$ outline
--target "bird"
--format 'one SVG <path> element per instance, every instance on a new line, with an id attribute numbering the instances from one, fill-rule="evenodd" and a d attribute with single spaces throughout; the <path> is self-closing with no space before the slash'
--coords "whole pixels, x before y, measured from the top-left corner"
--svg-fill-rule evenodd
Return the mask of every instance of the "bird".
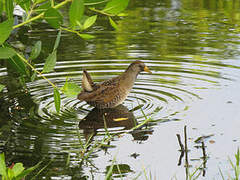
<path id="1" fill-rule="evenodd" d="M 113 108 L 121 104 L 127 97 L 127 96 L 133 87 L 139 73 L 144 71 L 149 73 L 151 74 L 152 73 L 148 67 L 141 61 L 139 60 L 135 60 L 137 61 L 132 62 L 125 71 L 120 75 L 111 79 L 98 83 L 94 83 L 91 77 L 87 71 L 83 69 L 82 86 L 82 91 L 78 94 L 77 98 L 82 101 L 85 101 L 92 106 L 93 106 L 99 109 Z"/>

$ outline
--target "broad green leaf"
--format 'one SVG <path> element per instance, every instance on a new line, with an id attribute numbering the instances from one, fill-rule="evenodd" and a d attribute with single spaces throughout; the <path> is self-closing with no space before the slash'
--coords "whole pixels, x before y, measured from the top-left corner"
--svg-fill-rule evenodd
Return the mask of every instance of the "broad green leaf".
<path id="1" fill-rule="evenodd" d="M 121 12 L 127 8 L 129 1 L 130 0 L 112 0 L 108 2 L 103 10 L 104 12 L 115 15 L 119 14 Z"/>
<path id="2" fill-rule="evenodd" d="M 82 0 L 73 0 L 70 7 L 69 14 L 70 24 L 71 22 L 72 27 L 74 27 L 78 25 L 78 22 L 81 22 L 81 18 L 83 17 L 84 11 L 84 1 Z"/>
<path id="3" fill-rule="evenodd" d="M 57 51 L 56 50 L 54 51 L 50 54 L 49 55 L 47 58 L 43 68 L 43 71 L 41 72 L 45 73 L 49 72 L 53 70 L 56 64 L 56 55 Z"/>
<path id="4" fill-rule="evenodd" d="M 9 63 L 11 67 L 15 69 L 16 71 L 22 75 L 26 75 L 28 76 L 29 74 L 25 64 L 18 56 L 12 56 L 14 57 L 9 58 L 7 62 Z"/>
<path id="5" fill-rule="evenodd" d="M 94 24 L 97 18 L 97 15 L 93 15 L 95 16 L 92 16 L 86 19 L 86 20 L 83 25 L 83 29 L 87 29 L 88 28 Z"/>
<path id="6" fill-rule="evenodd" d="M 63 18 L 59 11 L 58 10 L 53 8 L 49 8 L 44 14 L 44 17 L 47 22 L 54 28 L 59 28 L 61 24 L 62 24 Z"/>
<path id="7" fill-rule="evenodd" d="M 4 153 L 1 153 L 0 156 L 0 175 L 3 175 L 1 176 L 6 177 L 7 175 L 7 170 L 5 162 L 5 158 Z"/>
<path id="8" fill-rule="evenodd" d="M 109 17 L 109 21 L 112 27 L 117 30 L 118 28 L 117 24 L 113 21 L 111 17 Z"/>
<path id="9" fill-rule="evenodd" d="M 0 93 L 2 91 L 5 86 L 1 84 L 0 85 Z M 0 165 L 1 167 L 1 163 Z"/>
<path id="10" fill-rule="evenodd" d="M 0 45 L 4 43 L 9 36 L 12 30 L 13 23 L 13 19 L 10 19 L 5 21 L 1 23 L 0 24 Z"/>
<path id="11" fill-rule="evenodd" d="M 54 88 L 54 98 L 55 108 L 58 114 L 60 112 L 60 108 L 61 104 L 60 94 L 57 88 Z"/>
<path id="12" fill-rule="evenodd" d="M 0 47 L 0 59 L 7 59 L 13 57 L 16 53 L 14 50 L 14 49 L 7 47 Z"/>
<path id="13" fill-rule="evenodd" d="M 8 179 L 12 180 L 14 177 L 14 173 L 12 169 L 10 167 L 9 169 L 8 167 L 7 172 Z"/>
<path id="14" fill-rule="evenodd" d="M 57 48 L 58 48 L 61 36 L 61 29 L 58 33 L 57 38 L 56 38 L 53 51 L 57 50 Z"/>
<path id="15" fill-rule="evenodd" d="M 21 163 L 16 163 L 13 167 L 12 169 L 14 174 L 14 177 L 16 177 L 20 174 L 21 174 L 24 169 L 23 164 Z"/>
<path id="16" fill-rule="evenodd" d="M 64 86 L 61 88 L 61 89 L 66 96 L 71 98 L 72 97 L 76 97 L 79 93 L 81 90 L 82 89 L 78 86 L 79 85 L 73 82 L 65 82 Z"/>
<path id="17" fill-rule="evenodd" d="M 24 170 L 14 179 L 17 180 L 21 180 L 30 173 L 37 168 L 38 168 L 41 163 L 40 161 L 39 163 L 32 167 Z"/>
<path id="18" fill-rule="evenodd" d="M 95 38 L 95 36 L 87 34 L 78 34 L 81 38 L 86 39 L 91 39 Z"/>
<path id="19" fill-rule="evenodd" d="M 30 55 L 30 59 L 32 59 L 32 60 L 37 58 L 39 55 L 41 51 L 42 43 L 41 41 L 37 41 L 34 46 L 32 50 Z"/>

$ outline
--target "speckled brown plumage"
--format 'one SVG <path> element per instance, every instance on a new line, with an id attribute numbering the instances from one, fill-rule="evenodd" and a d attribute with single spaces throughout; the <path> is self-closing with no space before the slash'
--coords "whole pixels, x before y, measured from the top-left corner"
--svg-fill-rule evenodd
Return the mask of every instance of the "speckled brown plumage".
<path id="1" fill-rule="evenodd" d="M 82 88 L 83 89 L 78 96 L 78 99 L 84 101 L 93 106 L 102 109 L 107 108 L 111 108 L 115 107 L 123 102 L 132 88 L 136 79 L 138 74 L 143 71 L 145 71 L 151 73 L 151 72 L 148 68 L 143 62 L 139 61 L 135 61 L 129 65 L 125 72 L 118 76 L 109 80 L 107 80 L 97 84 L 93 83 L 93 82 L 89 74 L 85 70 L 83 71 Z"/>

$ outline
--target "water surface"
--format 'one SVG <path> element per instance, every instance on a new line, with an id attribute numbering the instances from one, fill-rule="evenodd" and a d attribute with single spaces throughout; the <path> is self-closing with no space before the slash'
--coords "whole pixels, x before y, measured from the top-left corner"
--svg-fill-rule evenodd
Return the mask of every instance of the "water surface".
<path id="1" fill-rule="evenodd" d="M 17 82 L 16 74 L 0 65 L 0 81 L 7 86 L 0 94 L 0 122 L 2 134 L 1 139 L 1 150 L 5 152 L 9 162 L 21 161 L 26 166 L 30 166 L 42 160 L 46 161 L 53 160 L 46 171 L 41 173 L 40 177 L 56 179 L 78 179 L 82 178 L 97 179 L 102 179 L 105 175 L 107 167 L 111 166 L 111 160 L 116 159 L 117 164 L 121 164 L 130 169 L 123 175 L 131 179 L 136 176 L 145 169 L 158 179 L 184 179 L 186 170 L 183 159 L 179 166 L 180 149 L 176 134 L 180 134 L 183 142 L 183 128 L 187 125 L 190 173 L 203 164 L 203 150 L 195 140 L 202 136 L 210 136 L 203 141 L 207 158 L 205 162 L 204 175 L 205 179 L 221 179 L 219 168 L 227 175 L 231 173 L 228 157 L 232 158 L 239 145 L 239 128 L 240 87 L 239 83 L 240 71 L 239 26 L 240 4 L 235 1 L 174 1 L 157 1 L 151 0 L 146 3 L 142 2 L 132 1 L 127 12 L 127 17 L 116 19 L 120 29 L 113 31 L 106 18 L 100 17 L 98 23 L 89 31 L 97 37 L 92 40 L 85 41 L 73 34 L 64 31 L 58 51 L 58 61 L 54 72 L 45 75 L 59 87 L 63 86 L 67 78 L 81 85 L 82 69 L 87 69 L 96 83 L 116 76 L 122 73 L 130 63 L 136 60 L 141 60 L 152 70 L 152 74 L 143 73 L 139 75 L 133 89 L 118 111 L 106 112 L 113 115 L 125 116 L 130 119 L 126 122 L 114 122 L 109 120 L 109 132 L 126 132 L 136 125 L 144 121 L 146 117 L 152 120 L 142 128 L 115 138 L 110 143 L 111 147 L 94 151 L 86 162 L 82 163 L 80 158 L 79 131 L 83 142 L 94 130 L 96 139 L 101 140 L 105 131 L 102 119 L 94 117 L 97 112 L 90 106 L 74 98 L 68 98 L 62 95 L 62 111 L 60 115 L 54 114 L 53 89 L 47 82 L 39 77 L 33 82 L 28 82 L 26 89 Z M 40 26 L 24 32 L 23 42 L 30 45 L 40 39 L 43 43 L 43 52 L 37 62 L 37 69 L 42 70 L 44 59 L 51 50 L 57 33 L 44 24 Z M 81 120 L 90 118 L 95 120 L 89 125 Z"/>

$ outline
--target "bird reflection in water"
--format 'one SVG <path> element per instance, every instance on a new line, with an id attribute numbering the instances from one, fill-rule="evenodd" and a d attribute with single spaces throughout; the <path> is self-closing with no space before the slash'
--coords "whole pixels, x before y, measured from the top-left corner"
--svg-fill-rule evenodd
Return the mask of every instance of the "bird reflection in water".
<path id="1" fill-rule="evenodd" d="M 79 124 L 79 129 L 82 129 L 86 140 L 89 140 L 90 137 L 94 137 L 97 134 L 98 130 L 106 128 L 111 128 L 111 132 L 114 131 L 121 131 L 128 130 L 134 127 L 138 124 L 134 116 L 133 112 L 123 105 L 122 104 L 114 108 L 108 109 L 101 109 L 95 108 L 87 114 L 87 116 L 80 121 Z M 141 127 L 137 129 L 131 132 L 131 133 L 134 138 L 134 140 L 147 140 L 148 138 L 147 134 L 151 134 L 152 132 L 153 131 L 149 132 L 149 128 L 146 132 L 146 130 L 141 130 L 142 127 Z"/>

